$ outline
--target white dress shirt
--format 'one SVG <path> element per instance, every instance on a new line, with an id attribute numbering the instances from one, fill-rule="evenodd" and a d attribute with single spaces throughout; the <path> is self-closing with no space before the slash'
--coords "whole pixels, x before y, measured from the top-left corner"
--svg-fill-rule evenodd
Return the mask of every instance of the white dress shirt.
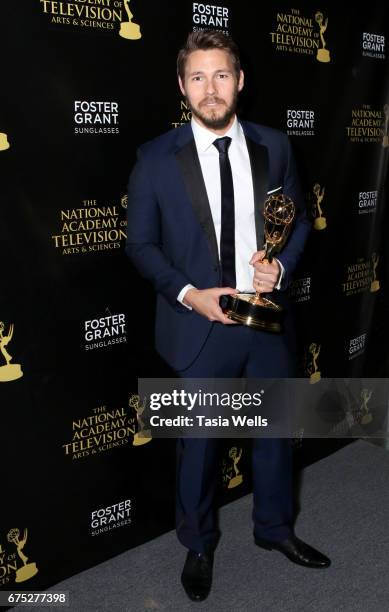
<path id="1" fill-rule="evenodd" d="M 254 267 L 248 263 L 257 249 L 254 210 L 254 195 L 250 160 L 245 137 L 242 127 L 235 116 L 233 124 L 224 135 L 231 138 L 231 142 L 228 152 L 232 173 L 234 192 L 235 218 L 235 255 L 236 287 L 239 292 L 254 292 L 253 281 Z M 203 127 L 192 118 L 191 124 L 207 193 L 216 235 L 220 259 L 221 211 L 221 188 L 219 158 L 219 153 L 213 143 L 219 136 Z M 177 298 L 181 303 L 188 289 L 193 288 L 193 285 L 187 284 L 180 292 Z"/>

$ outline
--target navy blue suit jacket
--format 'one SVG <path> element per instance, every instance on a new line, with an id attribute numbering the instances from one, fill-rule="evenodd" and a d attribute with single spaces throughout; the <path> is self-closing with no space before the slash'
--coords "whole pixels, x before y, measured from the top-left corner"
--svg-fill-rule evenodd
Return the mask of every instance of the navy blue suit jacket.
<path id="1" fill-rule="evenodd" d="M 156 325 L 156 348 L 163 358 L 177 371 L 187 368 L 195 359 L 207 338 L 213 324 L 204 317 L 184 307 L 176 299 L 182 288 L 189 283 L 200 289 L 220 286 L 221 278 L 217 242 L 205 185 L 190 123 L 143 144 L 138 151 L 138 159 L 131 174 L 129 184 L 127 237 L 126 252 L 132 262 L 142 276 L 151 281 L 157 294 Z M 251 163 L 255 206 L 255 220 L 258 250 L 263 246 L 263 205 L 268 192 L 277 188 L 294 201 L 297 211 L 293 229 L 286 245 L 277 257 L 284 266 L 285 272 L 281 289 L 286 288 L 304 246 L 310 227 L 305 211 L 289 140 L 282 132 L 263 126 L 242 121 Z"/>

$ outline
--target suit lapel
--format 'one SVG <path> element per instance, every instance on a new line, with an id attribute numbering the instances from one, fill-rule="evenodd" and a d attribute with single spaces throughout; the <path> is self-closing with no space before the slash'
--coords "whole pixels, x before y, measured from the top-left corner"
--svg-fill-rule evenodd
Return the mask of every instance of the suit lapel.
<path id="1" fill-rule="evenodd" d="M 264 224 L 263 220 L 264 204 L 268 189 L 269 179 L 269 164 L 267 148 L 253 140 L 245 132 L 247 146 L 250 160 L 253 185 L 254 199 L 254 209 L 257 249 L 260 250 L 263 248 L 264 240 Z"/>
<path id="2" fill-rule="evenodd" d="M 175 154 L 176 158 L 179 164 L 192 205 L 201 227 L 205 233 L 215 265 L 219 265 L 218 249 L 216 236 L 212 216 L 200 163 L 193 135 L 192 138 L 181 148 Z"/>

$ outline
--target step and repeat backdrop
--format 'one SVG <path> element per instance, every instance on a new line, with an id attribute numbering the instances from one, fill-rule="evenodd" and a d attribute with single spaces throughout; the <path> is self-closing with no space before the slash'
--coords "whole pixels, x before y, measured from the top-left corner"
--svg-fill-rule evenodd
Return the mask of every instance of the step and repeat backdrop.
<path id="1" fill-rule="evenodd" d="M 316 382 L 325 377 L 386 377 L 388 372 L 388 321 L 386 175 L 389 146 L 388 36 L 389 7 L 375 0 L 361 10 L 328 1 L 315 8 L 311 3 L 214 1 L 210 4 L 180 0 L 32 0 L 21 3 L 2 3 L 0 135 L 0 225 L 1 237 L 0 346 L 1 464 L 0 585 L 3 590 L 43 588 L 174 528 L 175 441 L 142 438 L 142 411 L 137 394 L 137 377 L 161 377 L 173 375 L 154 352 L 154 300 L 152 289 L 133 270 L 124 253 L 128 178 L 139 144 L 191 120 L 189 110 L 177 87 L 175 69 L 176 53 L 190 31 L 210 27 L 231 34 L 240 45 L 247 82 L 240 101 L 241 117 L 287 131 L 294 147 L 313 230 L 291 289 L 298 329 L 301 374 Z M 250 490 L 249 442 L 225 440 L 220 459 L 220 503 L 227 503 Z M 301 430 L 293 440 L 297 466 L 309 464 L 346 442 L 305 439 Z M 368 422 L 369 384 L 361 397 L 361 418 Z"/>

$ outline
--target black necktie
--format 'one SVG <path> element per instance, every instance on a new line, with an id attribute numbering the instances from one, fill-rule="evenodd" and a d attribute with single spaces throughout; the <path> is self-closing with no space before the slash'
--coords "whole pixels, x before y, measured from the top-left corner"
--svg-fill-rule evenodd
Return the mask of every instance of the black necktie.
<path id="1" fill-rule="evenodd" d="M 223 137 L 216 139 L 213 143 L 219 153 L 219 160 L 221 184 L 221 224 L 220 253 L 222 272 L 222 286 L 236 287 L 235 258 L 235 233 L 234 210 L 234 197 L 232 173 L 228 153 L 228 149 L 231 142 L 231 137 Z"/>

